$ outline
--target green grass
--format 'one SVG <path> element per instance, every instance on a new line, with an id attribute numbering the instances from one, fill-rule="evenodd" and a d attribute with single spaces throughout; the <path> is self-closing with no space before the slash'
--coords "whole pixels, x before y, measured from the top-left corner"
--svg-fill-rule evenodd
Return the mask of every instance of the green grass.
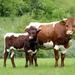
<path id="1" fill-rule="evenodd" d="M 61 68 L 60 66 L 60 62 L 59 64 L 59 67 L 55 68 L 54 65 L 54 59 L 50 58 L 49 60 L 48 58 L 42 59 L 38 59 L 38 67 L 33 66 L 35 65 L 31 66 L 30 66 L 27 68 L 24 67 L 25 63 L 24 59 L 20 59 L 22 58 L 18 59 L 15 59 L 16 67 L 17 68 L 12 68 L 12 66 L 10 61 L 9 58 L 7 62 L 7 66 L 5 69 L 3 66 L 3 59 L 0 60 L 0 75 L 75 75 L 75 58 L 69 58 L 65 59 L 65 67 Z"/>

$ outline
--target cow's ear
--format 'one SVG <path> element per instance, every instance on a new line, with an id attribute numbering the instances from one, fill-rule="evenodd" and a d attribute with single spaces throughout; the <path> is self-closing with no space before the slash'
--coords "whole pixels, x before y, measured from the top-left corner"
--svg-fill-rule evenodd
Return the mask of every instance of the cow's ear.
<path id="1" fill-rule="evenodd" d="M 62 20 L 61 22 L 64 26 L 66 23 L 66 21 Z"/>

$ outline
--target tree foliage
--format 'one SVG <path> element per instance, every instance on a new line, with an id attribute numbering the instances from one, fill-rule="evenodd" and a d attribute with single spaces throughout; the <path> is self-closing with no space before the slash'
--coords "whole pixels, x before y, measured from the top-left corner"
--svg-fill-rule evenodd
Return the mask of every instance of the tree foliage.
<path id="1" fill-rule="evenodd" d="M 68 1 L 69 0 L 64 1 L 66 0 L 0 0 L 0 16 L 9 16 L 13 15 L 16 16 L 20 16 L 25 15 L 29 13 L 31 15 L 33 15 L 33 18 L 38 19 L 44 17 L 46 17 L 48 20 L 50 18 L 54 20 L 55 19 L 57 18 L 58 19 L 66 17 L 70 17 L 75 15 L 74 12 L 75 14 L 75 6 L 74 2 L 75 2 L 74 0 Z"/>
<path id="2" fill-rule="evenodd" d="M 6 32 L 24 32 L 25 26 L 29 24 L 32 21 L 47 22 L 59 20 L 64 18 L 73 17 L 75 16 L 75 0 L 0 0 L 0 35 L 1 33 L 0 38 L 0 57 L 2 56 L 3 50 L 3 46 L 4 42 L 2 41 L 4 41 L 3 37 Z M 53 50 L 49 51 L 51 50 L 47 51 L 44 49 L 45 50 L 40 50 L 38 53 L 38 57 L 53 57 Z M 74 46 L 75 44 L 73 43 L 73 47 L 70 49 L 68 54 L 66 55 L 69 57 L 75 57 L 75 46 Z M 75 39 L 75 34 L 74 32 L 73 39 Z M 19 56 L 22 56 L 22 54 L 16 53 L 20 55 Z M 19 55 L 15 55 L 17 56 Z"/>

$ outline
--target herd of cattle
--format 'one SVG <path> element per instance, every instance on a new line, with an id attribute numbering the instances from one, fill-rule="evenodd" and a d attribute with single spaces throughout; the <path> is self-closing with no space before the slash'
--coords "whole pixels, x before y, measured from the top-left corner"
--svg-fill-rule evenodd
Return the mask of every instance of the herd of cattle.
<path id="1" fill-rule="evenodd" d="M 15 67 L 14 58 L 14 50 L 24 48 L 25 55 L 26 59 L 26 62 L 25 67 L 28 67 L 28 61 L 29 63 L 29 64 L 33 64 L 33 60 L 35 62 L 35 66 L 38 66 L 37 61 L 37 51 L 39 48 L 38 44 L 39 45 L 50 46 L 52 46 L 54 50 L 55 62 L 55 67 L 59 66 L 58 65 L 59 53 L 59 49 L 62 48 L 63 50 L 61 52 L 61 66 L 64 66 L 64 60 L 66 51 L 67 53 L 67 48 L 71 47 L 70 46 L 70 42 L 72 38 L 73 33 L 75 30 L 75 18 L 66 18 L 68 19 L 64 19 L 60 21 L 53 22 L 47 23 L 31 22 L 25 29 L 25 33 L 6 33 L 6 35 L 4 37 L 4 65 L 6 68 L 6 61 L 9 53 L 10 53 L 11 63 L 12 61 L 12 66 Z"/>

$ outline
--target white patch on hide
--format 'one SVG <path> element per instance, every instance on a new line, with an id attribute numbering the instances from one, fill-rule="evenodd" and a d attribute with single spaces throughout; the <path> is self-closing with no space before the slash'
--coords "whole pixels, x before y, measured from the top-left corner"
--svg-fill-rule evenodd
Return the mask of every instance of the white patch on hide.
<path id="1" fill-rule="evenodd" d="M 14 49 L 13 50 L 15 49 L 12 45 L 10 48 L 10 50 Z"/>
<path id="2" fill-rule="evenodd" d="M 31 36 L 29 36 L 29 39 L 33 39 L 33 37 Z"/>
<path id="3" fill-rule="evenodd" d="M 27 32 L 25 32 L 24 35 L 27 36 L 30 34 Z"/>
<path id="4" fill-rule="evenodd" d="M 54 28 L 57 22 L 58 23 L 61 21 L 54 21 L 56 22 L 45 23 L 41 23 L 41 25 L 53 25 Z"/>
<path id="5" fill-rule="evenodd" d="M 3 53 L 4 55 L 5 51 L 5 49 Z"/>
<path id="6" fill-rule="evenodd" d="M 53 26 L 54 28 L 56 24 L 60 22 L 61 21 L 54 21 L 56 22 L 52 22 Z"/>
<path id="7" fill-rule="evenodd" d="M 60 46 L 59 45 L 55 45 L 54 49 L 57 50 L 59 50 Z"/>
<path id="8" fill-rule="evenodd" d="M 59 21 L 53 21 L 55 22 L 44 23 L 34 22 L 30 22 L 28 26 L 26 26 L 26 29 L 31 27 L 32 26 L 33 26 L 38 29 L 40 27 L 38 26 L 44 25 L 48 25 L 52 24 L 54 28 L 55 26 L 55 24 L 61 22 Z M 67 20 L 67 18 L 62 19 L 65 20 Z"/>
<path id="9" fill-rule="evenodd" d="M 73 33 L 74 32 L 69 30 L 65 33 L 68 34 L 72 35 Z"/>
<path id="10" fill-rule="evenodd" d="M 31 22 L 27 27 L 26 25 L 26 29 L 31 28 L 29 27 L 33 26 L 38 29 L 40 25 L 40 23 L 38 22 Z"/>
<path id="11" fill-rule="evenodd" d="M 14 56 L 14 52 L 12 52 L 10 57 L 12 58 Z"/>
<path id="12" fill-rule="evenodd" d="M 42 45 L 45 46 L 47 48 L 52 48 L 53 46 L 53 42 L 51 42 L 53 41 L 47 42 Z"/>
<path id="13" fill-rule="evenodd" d="M 10 52 L 10 49 L 7 49 L 7 52 Z"/>
<path id="14" fill-rule="evenodd" d="M 59 23 L 61 21 L 53 21 L 55 22 L 43 23 L 39 23 L 42 25 L 47 25 Z"/>
<path id="15" fill-rule="evenodd" d="M 31 50 L 26 51 L 29 53 L 33 51 Z"/>
<path id="16" fill-rule="evenodd" d="M 29 35 L 27 31 L 26 33 L 6 33 L 6 36 L 5 34 L 4 38 L 14 36 L 14 37 L 18 37 L 24 35 L 25 36 Z"/>
<path id="17" fill-rule="evenodd" d="M 64 21 L 68 19 L 66 18 L 63 19 Z"/>
<path id="18" fill-rule="evenodd" d="M 33 26 L 38 29 L 41 25 L 48 25 L 52 24 L 54 28 L 55 26 L 55 24 L 61 21 L 55 21 L 55 22 L 43 23 L 35 22 L 31 22 L 27 27 L 26 25 L 26 29 L 31 28 L 29 27 Z"/>
<path id="19" fill-rule="evenodd" d="M 32 54 L 31 55 L 31 56 L 37 52 L 37 50 L 33 51 L 32 50 L 28 50 L 28 53 Z"/>
<path id="20" fill-rule="evenodd" d="M 64 54 L 66 53 L 68 49 L 65 49 L 63 45 L 60 45 L 61 53 Z"/>
<path id="21" fill-rule="evenodd" d="M 33 54 L 37 53 L 37 50 L 36 50 L 32 52 Z"/>
<path id="22" fill-rule="evenodd" d="M 66 49 L 61 52 L 63 54 L 64 54 L 68 51 Z"/>

